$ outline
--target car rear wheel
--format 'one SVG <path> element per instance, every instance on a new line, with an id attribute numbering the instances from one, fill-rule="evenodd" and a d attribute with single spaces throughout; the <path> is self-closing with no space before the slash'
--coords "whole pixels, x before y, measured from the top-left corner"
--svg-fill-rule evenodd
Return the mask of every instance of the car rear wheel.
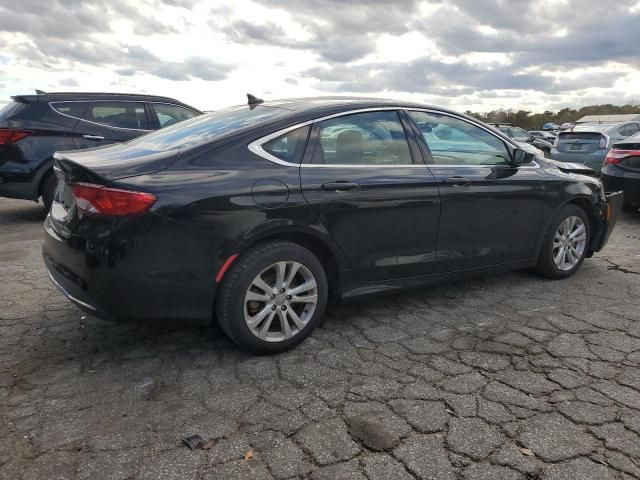
<path id="1" fill-rule="evenodd" d="M 289 349 L 304 340 L 321 321 L 326 307 L 328 288 L 326 274 L 319 260 L 308 250 L 294 243 L 279 241 L 258 245 L 238 258 L 227 273 L 221 285 L 216 307 L 218 321 L 222 328 L 232 340 L 245 349 L 260 354 L 281 352 Z"/>
<path id="2" fill-rule="evenodd" d="M 570 204 L 562 208 L 554 217 L 545 235 L 541 252 L 536 270 L 541 274 L 549 278 L 557 279 L 569 277 L 578 270 L 585 258 L 588 248 L 590 236 L 590 224 L 589 219 L 584 210 L 577 206 Z"/>
<path id="3" fill-rule="evenodd" d="M 57 185 L 57 181 L 56 176 L 52 173 L 47 175 L 42 186 L 41 195 L 47 213 L 50 209 L 54 198 L 55 192 Z"/>

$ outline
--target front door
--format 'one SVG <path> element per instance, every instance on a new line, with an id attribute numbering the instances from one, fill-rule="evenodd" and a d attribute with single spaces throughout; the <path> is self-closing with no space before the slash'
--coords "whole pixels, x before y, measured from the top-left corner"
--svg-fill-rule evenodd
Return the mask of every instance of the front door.
<path id="1" fill-rule="evenodd" d="M 429 168 L 438 182 L 442 201 L 442 207 L 437 245 L 438 259 L 438 272 L 448 272 L 490 266 L 530 259 L 535 256 L 535 246 L 541 226 L 544 196 L 544 190 L 537 164 L 517 167 L 512 165 L 511 154 L 504 141 L 487 129 L 461 118 L 438 112 L 410 111 L 409 116 L 422 134 Z"/>
<path id="2" fill-rule="evenodd" d="M 312 130 L 308 150 L 300 170 L 301 184 L 304 196 L 323 224 L 343 251 L 362 281 L 374 281 L 433 273 L 437 233 L 440 211 L 438 187 L 434 178 L 424 164 L 414 139 L 408 132 L 406 120 L 401 120 L 401 113 L 394 110 L 383 110 L 342 115 L 317 123 Z"/>

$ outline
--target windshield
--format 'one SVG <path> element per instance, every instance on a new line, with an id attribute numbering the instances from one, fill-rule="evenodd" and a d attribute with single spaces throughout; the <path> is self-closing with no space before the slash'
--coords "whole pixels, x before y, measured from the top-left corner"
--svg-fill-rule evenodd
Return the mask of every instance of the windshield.
<path id="1" fill-rule="evenodd" d="M 517 127 L 512 127 L 512 133 L 513 131 L 512 138 L 513 138 L 518 141 L 525 142 L 530 140 L 531 138 L 531 134 L 521 128 Z"/>
<path id="2" fill-rule="evenodd" d="M 284 109 L 265 106 L 250 107 L 243 105 L 228 108 L 193 118 L 148 134 L 127 142 L 131 146 L 150 151 L 166 151 L 193 147 L 219 139 L 231 133 L 235 133 L 263 123 L 287 116 L 291 112 Z"/>

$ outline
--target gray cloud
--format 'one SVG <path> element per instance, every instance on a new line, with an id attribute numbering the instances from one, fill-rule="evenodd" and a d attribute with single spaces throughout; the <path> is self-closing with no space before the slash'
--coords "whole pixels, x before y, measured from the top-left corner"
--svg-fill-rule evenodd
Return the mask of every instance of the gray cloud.
<path id="1" fill-rule="evenodd" d="M 458 96 L 486 90 L 527 90 L 557 93 L 566 92 L 589 87 L 611 87 L 620 76 L 617 72 L 587 74 L 575 79 L 562 80 L 552 76 L 540 73 L 519 73 L 509 65 L 496 64 L 490 65 L 473 65 L 466 63 L 447 63 L 424 57 L 411 62 L 375 63 L 339 68 L 322 67 L 309 70 L 303 75 L 317 80 L 316 88 L 331 92 L 349 91 L 358 92 L 394 91 L 429 94 L 443 96 Z"/>
<path id="2" fill-rule="evenodd" d="M 375 51 L 375 42 L 378 35 L 385 33 L 398 35 L 409 31 L 408 23 L 417 9 L 419 2 L 414 0 L 402 0 L 394 2 L 392 8 L 388 1 L 378 0 L 368 1 L 358 0 L 347 2 L 340 0 L 318 0 L 314 2 L 283 2 L 279 0 L 258 0 L 262 5 L 287 10 L 295 21 L 304 27 L 311 38 L 302 41 L 289 37 L 281 26 L 271 22 L 256 24 L 238 18 L 220 29 L 238 44 L 271 45 L 312 51 L 328 62 L 345 63 L 359 59 Z M 220 28 L 215 18 L 211 22 L 212 28 Z M 219 17 L 219 12 L 213 11 L 214 17 Z"/>

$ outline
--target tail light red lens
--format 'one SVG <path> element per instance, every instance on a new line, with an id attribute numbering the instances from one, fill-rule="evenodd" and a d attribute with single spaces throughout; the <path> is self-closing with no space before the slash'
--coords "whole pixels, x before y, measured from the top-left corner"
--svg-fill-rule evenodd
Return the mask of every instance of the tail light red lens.
<path id="1" fill-rule="evenodd" d="M 640 156 L 640 150 L 628 150 L 618 149 L 612 148 L 608 153 L 605 159 L 605 164 L 613 164 L 613 165 L 621 163 L 625 159 L 629 157 L 633 157 Z"/>
<path id="2" fill-rule="evenodd" d="M 156 201 L 156 196 L 150 193 L 133 191 L 83 183 L 71 184 L 72 191 L 77 207 L 86 213 L 94 215 L 119 216 L 127 216 L 138 215 L 146 212 Z"/>
<path id="3" fill-rule="evenodd" d="M 10 129 L 0 129 L 0 145 L 4 145 L 14 143 L 19 141 L 27 137 L 33 133 L 29 131 Z"/>

